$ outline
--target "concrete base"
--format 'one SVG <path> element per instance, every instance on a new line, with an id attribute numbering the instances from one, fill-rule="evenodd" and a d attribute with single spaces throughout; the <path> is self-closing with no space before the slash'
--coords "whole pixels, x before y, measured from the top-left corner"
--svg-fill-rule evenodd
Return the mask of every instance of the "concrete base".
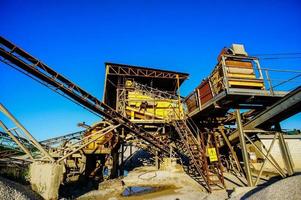
<path id="1" fill-rule="evenodd" d="M 160 170 L 164 170 L 174 172 L 182 172 L 184 171 L 181 165 L 177 164 L 177 159 L 175 158 L 170 158 L 167 157 L 163 158 L 163 161 L 160 166 Z"/>
<path id="2" fill-rule="evenodd" d="M 58 193 L 59 187 L 63 179 L 64 167 L 64 166 L 59 164 L 43 163 L 34 163 L 30 165 L 29 172 L 29 176 L 32 189 L 41 195 L 44 199 L 49 200 L 59 199 L 58 198 Z"/>

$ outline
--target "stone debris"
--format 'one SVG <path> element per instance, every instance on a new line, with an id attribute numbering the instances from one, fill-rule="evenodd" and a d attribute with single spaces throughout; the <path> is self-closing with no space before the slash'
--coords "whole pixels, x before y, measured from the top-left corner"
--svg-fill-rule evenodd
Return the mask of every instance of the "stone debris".
<path id="1" fill-rule="evenodd" d="M 2 177 L 0 177 L 0 200 L 38 200 L 42 199 L 40 196 L 33 192 L 30 188 L 30 186 L 25 186 L 21 184 L 17 183 Z"/>
<path id="2" fill-rule="evenodd" d="M 301 175 L 297 175 L 297 176 L 288 177 L 266 187 L 254 192 L 253 194 L 249 196 L 248 193 L 243 196 L 242 199 L 246 199 L 255 200 L 259 199 L 264 200 L 271 200 L 269 199 L 276 200 L 284 200 L 282 199 L 289 200 L 301 200 Z"/>

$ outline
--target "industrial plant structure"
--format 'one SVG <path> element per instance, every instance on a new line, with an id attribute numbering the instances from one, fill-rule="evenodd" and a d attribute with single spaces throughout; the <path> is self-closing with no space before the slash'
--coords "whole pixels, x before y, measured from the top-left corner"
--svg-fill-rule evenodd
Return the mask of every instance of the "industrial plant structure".
<path id="1" fill-rule="evenodd" d="M 57 174 L 49 180 L 57 191 L 61 183 L 79 181 L 83 179 L 92 179 L 99 182 L 110 178 L 114 178 L 124 174 L 124 165 L 135 151 L 125 154 L 133 147 L 149 152 L 153 157 L 155 163 L 158 167 L 162 159 L 168 156 L 183 166 L 185 172 L 198 182 L 208 192 L 215 190 L 226 188 L 223 173 L 228 170 L 245 175 L 249 186 L 256 186 L 268 162 L 280 176 L 284 177 L 293 175 L 298 161 L 292 157 L 288 145 L 285 140 L 286 135 L 280 126 L 280 122 L 300 112 L 301 104 L 301 87 L 298 86 L 289 91 L 278 90 L 280 84 L 288 84 L 300 77 L 301 72 L 285 70 L 278 72 L 292 73 L 293 77 L 282 82 L 274 83 L 271 74 L 273 70 L 262 68 L 257 57 L 249 56 L 243 45 L 234 44 L 229 48 L 223 48 L 210 75 L 204 79 L 200 83 L 187 97 L 183 97 L 180 93 L 181 84 L 190 76 L 185 73 L 114 63 L 105 63 L 105 77 L 103 99 L 102 101 L 89 93 L 39 60 L 5 38 L 0 37 L 0 57 L 2 61 L 99 116 L 100 120 L 92 125 L 80 124 L 86 130 L 38 142 L 14 116 L 1 104 L 1 112 L 15 123 L 18 129 L 9 129 L 2 121 L 0 124 L 3 130 L 0 134 L 0 156 L 1 166 L 7 167 L 13 164 L 25 166 L 30 165 L 32 176 L 32 184 L 37 187 L 45 181 L 37 178 L 42 173 Z M 277 140 L 283 159 L 283 164 L 279 164 L 279 159 L 273 157 L 270 152 Z M 269 135 L 273 139 L 270 146 L 263 145 L 259 135 Z M 255 173 L 254 163 L 261 164 Z"/>

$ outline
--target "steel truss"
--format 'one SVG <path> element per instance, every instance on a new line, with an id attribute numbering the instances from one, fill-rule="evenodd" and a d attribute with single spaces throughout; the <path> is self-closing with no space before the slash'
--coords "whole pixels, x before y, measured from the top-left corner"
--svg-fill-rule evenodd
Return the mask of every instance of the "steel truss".
<path id="1" fill-rule="evenodd" d="M 169 153 L 169 145 L 163 142 L 158 140 L 152 135 L 117 112 L 113 109 L 66 78 L 49 67 L 41 61 L 37 59 L 12 43 L 4 38 L 0 36 L 0 45 L 1 43 L 0 51 L 1 61 L 12 66 L 26 74 L 36 79 L 40 82 L 66 96 L 77 103 L 86 108 L 92 112 L 101 116 L 115 124 L 119 124 L 123 126 L 127 130 L 134 135 L 150 144 L 156 148 L 163 153 Z"/>

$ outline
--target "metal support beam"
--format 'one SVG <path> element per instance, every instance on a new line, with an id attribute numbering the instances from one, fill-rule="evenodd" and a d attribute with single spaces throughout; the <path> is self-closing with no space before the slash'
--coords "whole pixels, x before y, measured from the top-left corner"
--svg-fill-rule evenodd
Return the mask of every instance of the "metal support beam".
<path id="1" fill-rule="evenodd" d="M 286 167 L 288 175 L 290 176 L 294 174 L 293 162 L 289 153 L 289 150 L 286 142 L 285 141 L 284 137 L 282 132 L 281 132 L 277 135 L 279 135 L 279 142 L 280 148 L 284 163 Z"/>
<path id="2" fill-rule="evenodd" d="M 288 118 L 300 112 L 301 106 L 301 85 L 294 90 L 289 93 L 281 99 L 274 104 L 258 114 L 253 118 L 249 121 L 243 125 L 244 129 L 252 129 L 257 128 L 260 126 L 270 124 L 276 124 L 273 122 L 278 122 Z M 231 143 L 238 138 L 239 132 L 238 134 L 238 130 L 236 130 L 230 134 L 229 139 Z M 252 134 L 256 134 L 254 133 L 249 133 Z"/>
<path id="3" fill-rule="evenodd" d="M 269 157 L 272 149 L 277 137 L 278 133 L 276 133 L 269 148 L 267 152 L 266 157 L 264 160 L 263 164 L 262 165 L 255 181 L 255 185 L 254 183 L 255 187 L 257 185 L 263 171 L 265 165 L 268 160 L 267 158 Z"/>
<path id="4" fill-rule="evenodd" d="M 259 147 L 251 141 L 251 140 L 245 133 L 245 136 L 247 139 L 255 148 L 259 153 L 273 165 L 277 171 L 283 178 L 286 177 L 285 173 L 281 168 L 274 158 L 273 157 L 271 154 L 269 157 L 261 151 Z M 262 145 L 263 148 L 267 153 L 268 151 L 264 145 Z"/>
<path id="5" fill-rule="evenodd" d="M 230 143 L 225 133 L 223 128 L 221 127 L 219 127 L 219 131 L 223 137 L 225 142 L 226 142 L 227 145 L 230 150 L 230 151 L 237 166 L 239 172 L 242 173 L 243 171 L 239 161 L 236 153 L 233 148 L 233 147 Z"/>
<path id="6" fill-rule="evenodd" d="M 156 149 L 155 154 L 155 165 L 156 169 L 159 169 L 159 161 L 158 152 Z"/>
<path id="7" fill-rule="evenodd" d="M 102 131 L 105 129 L 103 129 L 99 131 L 98 130 L 98 134 L 100 134 L 100 135 L 94 138 L 88 142 L 83 144 L 69 153 L 65 155 L 56 161 L 58 162 L 58 163 L 62 161 L 66 158 L 70 156 L 76 152 L 80 150 L 88 145 L 93 142 L 94 142 L 100 138 L 107 134 L 115 129 L 121 125 L 117 125 L 115 126 L 111 126 L 110 129 L 109 129 L 104 132 Z"/>
<path id="8" fill-rule="evenodd" d="M 51 161 L 55 161 L 54 160 L 52 157 L 40 144 L 29 132 L 8 110 L 1 104 L 0 105 L 0 111 L 10 119 L 16 125 L 17 125 L 30 140 L 39 151 Z"/>
<path id="9" fill-rule="evenodd" d="M 31 154 L 29 150 L 13 135 L 4 124 L 0 119 L 0 125 L 3 129 L 13 140 L 26 154 L 31 158 L 29 159 L 34 159 Z"/>
<path id="10" fill-rule="evenodd" d="M 241 120 L 240 110 L 238 109 L 236 110 L 237 128 L 238 130 L 241 147 L 242 154 L 243 156 L 244 166 L 246 177 L 248 182 L 248 186 L 252 187 L 253 185 L 251 171 L 249 163 L 249 159 L 246 146 L 246 142 L 245 140 L 243 128 Z"/>

